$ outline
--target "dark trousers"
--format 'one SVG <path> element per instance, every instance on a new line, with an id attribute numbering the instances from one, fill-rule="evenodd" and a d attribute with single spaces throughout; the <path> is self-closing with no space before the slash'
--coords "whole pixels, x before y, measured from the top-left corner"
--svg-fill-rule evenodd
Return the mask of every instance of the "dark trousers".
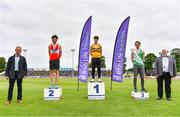
<path id="1" fill-rule="evenodd" d="M 134 73 L 134 77 L 133 81 L 134 89 L 137 90 L 137 79 L 138 73 L 140 75 L 141 83 L 141 89 L 144 90 L 144 75 L 145 71 L 144 70 L 144 66 L 140 65 L 134 65 L 133 68 Z"/>
<path id="2" fill-rule="evenodd" d="M 22 79 L 18 79 L 18 72 L 15 72 L 15 78 L 13 79 L 9 79 L 9 83 L 8 96 L 8 101 L 11 101 L 13 96 L 13 90 L 16 79 L 17 81 L 17 85 L 18 91 L 17 100 L 22 100 Z"/>
<path id="3" fill-rule="evenodd" d="M 92 62 L 91 60 L 92 66 L 92 77 L 94 80 L 95 76 L 95 69 L 97 66 L 98 74 L 98 78 L 101 78 L 101 59 L 99 58 L 92 58 Z"/>
<path id="4" fill-rule="evenodd" d="M 165 88 L 166 98 L 171 98 L 171 76 L 169 72 L 163 72 L 162 76 L 160 76 L 157 78 L 158 88 L 158 95 L 161 99 L 163 96 L 163 80 L 165 80 Z"/>

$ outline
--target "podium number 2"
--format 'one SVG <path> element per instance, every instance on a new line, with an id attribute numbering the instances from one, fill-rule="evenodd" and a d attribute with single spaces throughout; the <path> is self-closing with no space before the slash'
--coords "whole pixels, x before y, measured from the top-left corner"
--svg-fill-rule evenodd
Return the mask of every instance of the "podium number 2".
<path id="1" fill-rule="evenodd" d="M 96 89 L 96 93 L 99 93 L 99 85 L 98 84 L 94 86 L 94 89 Z"/>
<path id="2" fill-rule="evenodd" d="M 49 90 L 49 96 L 54 96 L 54 90 Z"/>

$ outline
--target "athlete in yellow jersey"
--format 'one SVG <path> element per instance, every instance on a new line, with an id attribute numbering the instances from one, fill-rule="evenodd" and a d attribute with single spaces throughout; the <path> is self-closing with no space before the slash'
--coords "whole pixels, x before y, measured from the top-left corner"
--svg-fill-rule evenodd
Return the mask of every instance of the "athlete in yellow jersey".
<path id="1" fill-rule="evenodd" d="M 91 45 L 90 52 L 92 60 L 91 59 L 92 67 L 92 80 L 89 82 L 94 82 L 95 80 L 95 69 L 97 66 L 98 74 L 98 81 L 101 82 L 102 82 L 101 77 L 101 62 L 102 50 L 102 46 L 98 43 L 99 37 L 98 36 L 94 36 L 94 44 Z"/>

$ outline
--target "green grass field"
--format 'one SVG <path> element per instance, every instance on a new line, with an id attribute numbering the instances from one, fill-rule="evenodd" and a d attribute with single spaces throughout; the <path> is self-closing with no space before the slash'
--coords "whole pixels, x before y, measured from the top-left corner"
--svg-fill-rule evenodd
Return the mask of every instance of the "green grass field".
<path id="1" fill-rule="evenodd" d="M 76 83 L 77 79 L 64 78 L 60 79 L 60 84 L 63 88 L 63 96 L 61 100 L 57 101 L 43 101 L 43 88 L 48 87 L 49 85 L 49 79 L 46 78 L 42 79 L 37 78 L 35 79 L 28 78 L 23 81 L 23 104 L 16 104 L 16 85 L 15 85 L 13 102 L 9 105 L 5 105 L 4 102 L 6 101 L 8 85 L 8 81 L 3 79 L 0 80 L 0 116 L 133 116 L 137 115 L 146 116 L 180 116 L 180 80 L 172 80 L 172 101 L 168 102 L 165 98 L 163 100 L 159 101 L 156 100 L 157 94 L 156 89 L 157 83 L 156 85 L 156 80 L 146 80 L 145 83 L 146 88 L 150 91 L 150 98 L 147 100 L 136 100 L 131 97 L 132 85 L 132 79 L 126 79 L 123 83 L 119 83 L 113 82 L 113 89 L 114 90 L 110 91 L 110 79 L 104 79 L 106 86 L 106 99 L 102 101 L 91 101 L 87 100 L 87 92 L 86 83 L 80 83 L 80 91 L 77 91 Z"/>

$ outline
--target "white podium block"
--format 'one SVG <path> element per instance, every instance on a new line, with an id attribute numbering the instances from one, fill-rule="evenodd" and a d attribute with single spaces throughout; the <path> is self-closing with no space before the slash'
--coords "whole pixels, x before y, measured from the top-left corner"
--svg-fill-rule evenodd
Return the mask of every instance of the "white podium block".
<path id="1" fill-rule="evenodd" d="M 104 100 L 105 98 L 105 84 L 103 82 L 99 83 L 97 82 L 93 82 L 95 83 L 88 83 L 88 100 Z"/>
<path id="2" fill-rule="evenodd" d="M 149 97 L 149 92 L 136 92 L 132 91 L 132 97 L 134 97 L 136 99 L 148 99 Z"/>
<path id="3" fill-rule="evenodd" d="M 59 100 L 62 95 L 62 88 L 60 87 L 61 88 L 55 89 L 44 88 L 44 100 Z"/>

